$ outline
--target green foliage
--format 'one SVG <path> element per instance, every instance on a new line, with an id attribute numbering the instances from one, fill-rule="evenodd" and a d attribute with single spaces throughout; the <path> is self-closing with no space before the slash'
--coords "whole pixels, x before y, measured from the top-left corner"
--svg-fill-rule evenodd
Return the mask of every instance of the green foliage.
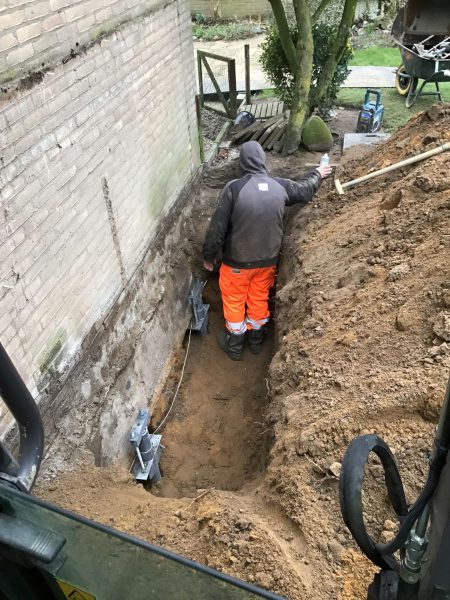
<path id="1" fill-rule="evenodd" d="M 204 24 L 208 21 L 207 20 L 206 16 L 202 13 L 196 13 L 192 15 L 192 21 L 195 23 L 200 24 Z"/>
<path id="2" fill-rule="evenodd" d="M 318 23 L 313 28 L 314 49 L 312 81 L 310 96 L 310 109 L 318 108 L 325 111 L 331 107 L 335 101 L 340 86 L 349 73 L 348 64 L 352 54 L 351 46 L 349 45 L 340 60 L 328 90 L 326 98 L 318 106 L 315 85 L 324 66 L 330 57 L 333 41 L 336 34 L 336 27 L 323 23 Z M 282 45 L 278 29 L 274 26 L 269 31 L 265 41 L 261 45 L 262 49 L 261 62 L 263 69 L 274 86 L 279 97 L 288 104 L 292 103 L 294 77 L 289 67 Z M 290 33 L 295 46 L 297 44 L 298 30 L 293 26 Z"/>
<path id="3" fill-rule="evenodd" d="M 349 73 L 348 64 L 353 54 L 350 40 L 336 67 L 334 74 L 329 84 L 326 97 L 319 102 L 316 96 L 316 89 L 314 84 L 318 79 L 323 68 L 331 57 L 332 47 L 337 32 L 337 28 L 324 23 L 318 23 L 313 28 L 314 47 L 313 66 L 312 83 L 310 97 L 310 109 L 319 108 L 324 114 L 335 104 L 336 98 L 340 87 L 347 77 Z"/>
<path id="4" fill-rule="evenodd" d="M 194 22 L 193 25 L 193 37 L 205 41 L 222 40 L 230 40 L 245 39 L 253 36 L 260 32 L 260 29 L 253 23 L 243 21 L 245 22 L 228 22 L 209 25 L 209 24 Z"/>

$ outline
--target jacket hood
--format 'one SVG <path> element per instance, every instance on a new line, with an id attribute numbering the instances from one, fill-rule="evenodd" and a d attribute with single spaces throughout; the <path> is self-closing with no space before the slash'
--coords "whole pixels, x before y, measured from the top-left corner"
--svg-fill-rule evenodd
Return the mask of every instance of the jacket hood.
<path id="1" fill-rule="evenodd" d="M 240 166 L 245 173 L 255 174 L 258 173 L 266 173 L 266 157 L 263 149 L 259 143 L 255 141 L 244 142 L 240 148 Z"/>

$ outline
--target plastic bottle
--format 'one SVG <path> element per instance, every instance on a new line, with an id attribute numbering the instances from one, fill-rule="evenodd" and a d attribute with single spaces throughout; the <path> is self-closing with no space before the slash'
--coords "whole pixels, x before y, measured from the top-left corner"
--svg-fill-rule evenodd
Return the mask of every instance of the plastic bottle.
<path id="1" fill-rule="evenodd" d="M 322 156 L 320 162 L 320 166 L 328 166 L 330 161 L 329 156 L 327 153 L 323 155 Z"/>

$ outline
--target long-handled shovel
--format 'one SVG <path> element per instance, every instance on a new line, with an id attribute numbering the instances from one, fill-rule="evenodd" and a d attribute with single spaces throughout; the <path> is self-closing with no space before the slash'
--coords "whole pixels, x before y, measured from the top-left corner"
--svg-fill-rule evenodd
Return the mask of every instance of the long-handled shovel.
<path id="1" fill-rule="evenodd" d="M 336 190 L 340 195 L 344 194 L 346 189 L 357 185 L 361 183 L 389 172 L 396 170 L 404 166 L 410 165 L 421 161 L 444 152 L 450 150 L 450 143 L 446 143 L 432 150 L 426 152 L 409 158 L 356 179 L 343 184 L 337 179 L 334 180 Z"/>

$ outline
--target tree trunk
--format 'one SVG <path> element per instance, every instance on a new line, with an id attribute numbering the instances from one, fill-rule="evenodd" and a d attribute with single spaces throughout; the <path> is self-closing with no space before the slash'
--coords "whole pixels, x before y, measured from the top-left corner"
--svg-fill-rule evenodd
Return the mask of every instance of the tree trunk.
<path id="1" fill-rule="evenodd" d="M 309 9 L 306 0 L 293 0 L 297 22 L 298 34 L 298 39 L 296 49 L 297 61 L 295 69 L 293 70 L 294 80 L 294 91 L 290 117 L 285 137 L 283 143 L 282 154 L 292 154 L 298 150 L 301 140 L 302 131 L 305 120 L 309 115 L 309 96 L 311 84 L 311 76 L 313 68 L 313 60 L 314 46 Z"/>
<path id="2" fill-rule="evenodd" d="M 281 0 L 269 0 L 275 19 L 280 36 L 281 43 L 289 65 L 291 72 L 295 71 L 297 59 L 296 54 L 295 47 L 290 34 L 290 30 L 284 6 Z"/>
<path id="3" fill-rule="evenodd" d="M 318 80 L 316 90 L 316 97 L 318 102 L 325 97 L 329 86 L 333 78 L 337 65 L 343 54 L 346 48 L 355 16 L 357 0 L 346 0 L 342 16 L 329 58 L 327 62 L 324 66 Z"/>

